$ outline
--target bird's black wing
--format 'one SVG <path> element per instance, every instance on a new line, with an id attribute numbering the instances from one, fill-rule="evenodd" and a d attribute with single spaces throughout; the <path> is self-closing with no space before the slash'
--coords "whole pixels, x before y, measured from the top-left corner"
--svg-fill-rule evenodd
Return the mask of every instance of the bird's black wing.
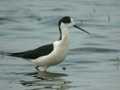
<path id="1" fill-rule="evenodd" d="M 36 58 L 50 54 L 53 50 L 54 48 L 53 49 L 53 44 L 47 44 L 49 45 L 45 45 L 40 47 L 36 49 L 23 52 L 13 53 L 9 54 L 9 56 L 20 57 L 20 58 L 29 59 L 36 59 Z"/>

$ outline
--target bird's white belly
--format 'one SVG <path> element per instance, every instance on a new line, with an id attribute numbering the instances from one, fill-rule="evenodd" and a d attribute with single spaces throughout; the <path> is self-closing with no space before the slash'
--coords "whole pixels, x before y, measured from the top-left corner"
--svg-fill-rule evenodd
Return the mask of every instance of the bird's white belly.
<path id="1" fill-rule="evenodd" d="M 40 57 L 39 58 L 35 60 L 31 60 L 33 63 L 39 66 L 46 67 L 52 66 L 60 63 L 63 61 L 64 61 L 64 60 L 67 55 L 67 48 L 65 47 L 56 47 L 49 55 Z"/>

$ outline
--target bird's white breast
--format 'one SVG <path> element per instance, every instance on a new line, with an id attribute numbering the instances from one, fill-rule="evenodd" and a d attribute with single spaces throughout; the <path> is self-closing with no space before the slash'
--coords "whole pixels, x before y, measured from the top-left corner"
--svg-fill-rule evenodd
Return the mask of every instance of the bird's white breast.
<path id="1" fill-rule="evenodd" d="M 67 55 L 68 48 L 69 42 L 69 41 L 70 40 L 67 39 L 63 40 L 57 41 L 53 43 L 54 47 L 54 50 L 48 55 L 40 57 L 39 58 L 35 60 L 30 60 L 35 64 L 43 67 L 47 67 L 61 63 L 63 61 Z"/>

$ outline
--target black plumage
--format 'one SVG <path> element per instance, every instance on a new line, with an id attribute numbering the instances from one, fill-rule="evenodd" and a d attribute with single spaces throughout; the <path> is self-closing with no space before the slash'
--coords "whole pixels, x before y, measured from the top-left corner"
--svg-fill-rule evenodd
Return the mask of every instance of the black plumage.
<path id="1" fill-rule="evenodd" d="M 53 49 L 53 44 L 47 44 L 49 45 L 45 45 L 40 47 L 33 50 L 31 50 L 23 52 L 14 53 L 10 53 L 9 56 L 12 56 L 26 59 L 35 59 L 40 57 L 43 56 L 50 54 L 53 50 L 54 48 Z"/>

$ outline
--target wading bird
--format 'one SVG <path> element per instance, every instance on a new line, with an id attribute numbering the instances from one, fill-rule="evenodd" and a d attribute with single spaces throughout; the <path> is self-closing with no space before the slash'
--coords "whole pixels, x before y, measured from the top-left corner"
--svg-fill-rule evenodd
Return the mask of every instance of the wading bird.
<path id="1" fill-rule="evenodd" d="M 74 21 L 71 17 L 67 16 L 63 17 L 63 18 L 59 20 L 58 24 L 60 35 L 59 40 L 56 41 L 50 44 L 45 45 L 37 48 L 36 49 L 22 52 L 14 53 L 10 53 L 7 55 L 12 56 L 22 58 L 27 60 L 30 61 L 36 65 L 35 69 L 36 67 L 36 70 L 40 71 L 39 70 L 38 68 L 41 67 L 39 66 L 44 67 L 44 72 L 46 72 L 48 68 L 48 67 L 59 64 L 60 63 L 63 61 L 64 61 L 64 60 L 67 55 L 69 43 L 69 28 L 74 27 L 79 29 L 89 34 L 90 34 L 90 33 L 79 27 L 75 25 Z"/>

